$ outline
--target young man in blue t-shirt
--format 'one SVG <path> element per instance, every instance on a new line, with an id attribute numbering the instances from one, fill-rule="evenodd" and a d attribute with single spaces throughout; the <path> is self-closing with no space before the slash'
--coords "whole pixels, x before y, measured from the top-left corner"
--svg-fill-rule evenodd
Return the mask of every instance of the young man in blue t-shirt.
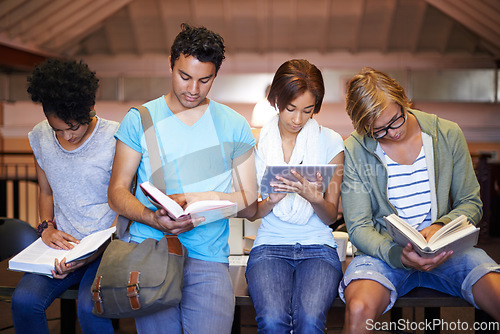
<path id="1" fill-rule="evenodd" d="M 224 57 L 224 42 L 219 35 L 203 27 L 195 28 L 183 23 L 182 29 L 172 45 L 169 59 L 172 76 L 172 89 L 168 94 L 145 104 L 151 115 L 158 141 L 167 194 L 183 206 L 199 200 L 224 199 L 238 203 L 238 217 L 249 217 L 255 214 L 257 195 L 253 149 L 255 142 L 248 124 L 243 117 L 228 107 L 210 100 L 207 97 Z M 226 333 L 231 331 L 234 308 L 234 297 L 228 270 L 229 248 L 228 244 L 229 228 L 227 219 L 200 225 L 195 228 L 191 219 L 171 220 L 164 210 L 156 210 L 139 190 L 134 196 L 130 191 L 132 181 L 137 172 L 138 183 L 151 180 L 149 157 L 139 113 L 136 109 L 131 109 L 124 118 L 116 135 L 117 143 L 115 158 L 108 194 L 111 208 L 120 214 L 134 221 L 130 227 L 131 242 L 139 243 L 148 238 L 160 239 L 164 234 L 176 234 L 189 252 L 184 271 L 183 296 L 180 305 L 149 315 L 136 318 L 137 332 L 202 333 Z"/>

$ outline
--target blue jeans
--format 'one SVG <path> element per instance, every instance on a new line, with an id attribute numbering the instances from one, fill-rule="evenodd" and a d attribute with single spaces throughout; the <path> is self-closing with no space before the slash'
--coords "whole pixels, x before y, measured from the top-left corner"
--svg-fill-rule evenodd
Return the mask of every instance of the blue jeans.
<path id="1" fill-rule="evenodd" d="M 135 320 L 138 333 L 162 333 L 177 334 L 186 333 L 195 334 L 199 333 L 216 334 L 230 333 L 234 315 L 235 300 L 227 263 L 212 262 L 189 258 L 185 262 L 184 272 L 182 298 L 180 305 L 176 307 L 172 307 L 152 314 L 136 318 Z"/>
<path id="2" fill-rule="evenodd" d="M 373 280 L 381 284 L 391 291 L 390 303 L 384 312 L 390 310 L 393 306 L 398 296 L 404 295 L 416 287 L 424 287 L 434 289 L 455 296 L 461 297 L 476 307 L 472 293 L 472 286 L 482 277 L 490 272 L 500 272 L 500 266 L 481 249 L 477 248 L 471 248 L 462 252 L 455 254 L 445 262 L 436 268 L 428 272 L 413 270 L 409 270 L 398 268 L 394 269 L 387 265 L 384 261 L 367 255 L 357 256 L 353 259 L 346 270 L 344 277 L 339 287 L 339 296 L 345 301 L 344 293 L 345 289 L 350 282 L 357 279 L 368 279 Z"/>
<path id="3" fill-rule="evenodd" d="M 101 258 L 98 259 L 86 266 L 80 268 L 71 273 L 65 279 L 53 279 L 42 275 L 27 273 L 22 277 L 14 292 L 11 305 L 13 321 L 16 333 L 33 333 L 42 334 L 49 333 L 45 311 L 57 297 L 69 288 L 75 285 L 79 284 L 77 309 L 79 322 L 83 333 L 115 333 L 110 319 L 96 317 L 92 313 L 92 309 L 93 305 L 91 293 L 91 287 L 98 267 L 100 263 Z"/>
<path id="4" fill-rule="evenodd" d="M 337 294 L 338 285 L 342 275 L 342 270 L 336 249 L 325 245 L 263 245 L 256 247 L 251 250 L 246 272 L 246 277 L 250 294 L 257 314 L 258 333 L 324 333 L 327 314 L 330 307 Z"/>

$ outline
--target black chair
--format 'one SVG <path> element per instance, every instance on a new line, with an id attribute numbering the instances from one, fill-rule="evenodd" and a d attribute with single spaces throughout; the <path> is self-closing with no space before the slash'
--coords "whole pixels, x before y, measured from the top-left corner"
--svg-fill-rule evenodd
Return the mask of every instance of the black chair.
<path id="1" fill-rule="evenodd" d="M 36 230 L 28 223 L 19 219 L 0 217 L 0 261 L 5 260 L 15 255 L 35 241 L 38 237 Z"/>

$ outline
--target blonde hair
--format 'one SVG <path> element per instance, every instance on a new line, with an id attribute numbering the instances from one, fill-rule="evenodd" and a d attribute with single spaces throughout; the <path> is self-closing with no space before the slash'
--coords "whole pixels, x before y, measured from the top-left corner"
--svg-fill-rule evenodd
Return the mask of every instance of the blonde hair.
<path id="1" fill-rule="evenodd" d="M 411 107 L 411 102 L 406 95 L 403 88 L 393 79 L 386 74 L 369 67 L 365 67 L 347 83 L 346 104 L 346 110 L 352 122 L 354 128 L 359 134 L 364 135 L 366 134 L 373 135 L 373 125 L 375 121 L 391 102 L 394 102 L 401 106 L 405 111 Z"/>

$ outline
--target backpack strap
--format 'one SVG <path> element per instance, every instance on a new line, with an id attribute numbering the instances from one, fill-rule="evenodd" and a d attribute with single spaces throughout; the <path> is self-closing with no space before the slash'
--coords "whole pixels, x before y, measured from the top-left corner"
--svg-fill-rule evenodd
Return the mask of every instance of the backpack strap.
<path id="1" fill-rule="evenodd" d="M 157 188 L 166 193 L 165 181 L 164 178 L 162 165 L 161 161 L 161 157 L 158 144 L 155 130 L 151 116 L 149 111 L 146 107 L 142 105 L 134 108 L 140 112 L 141 120 L 145 136 L 146 143 L 149 154 L 149 162 L 150 160 L 152 182 Z"/>

